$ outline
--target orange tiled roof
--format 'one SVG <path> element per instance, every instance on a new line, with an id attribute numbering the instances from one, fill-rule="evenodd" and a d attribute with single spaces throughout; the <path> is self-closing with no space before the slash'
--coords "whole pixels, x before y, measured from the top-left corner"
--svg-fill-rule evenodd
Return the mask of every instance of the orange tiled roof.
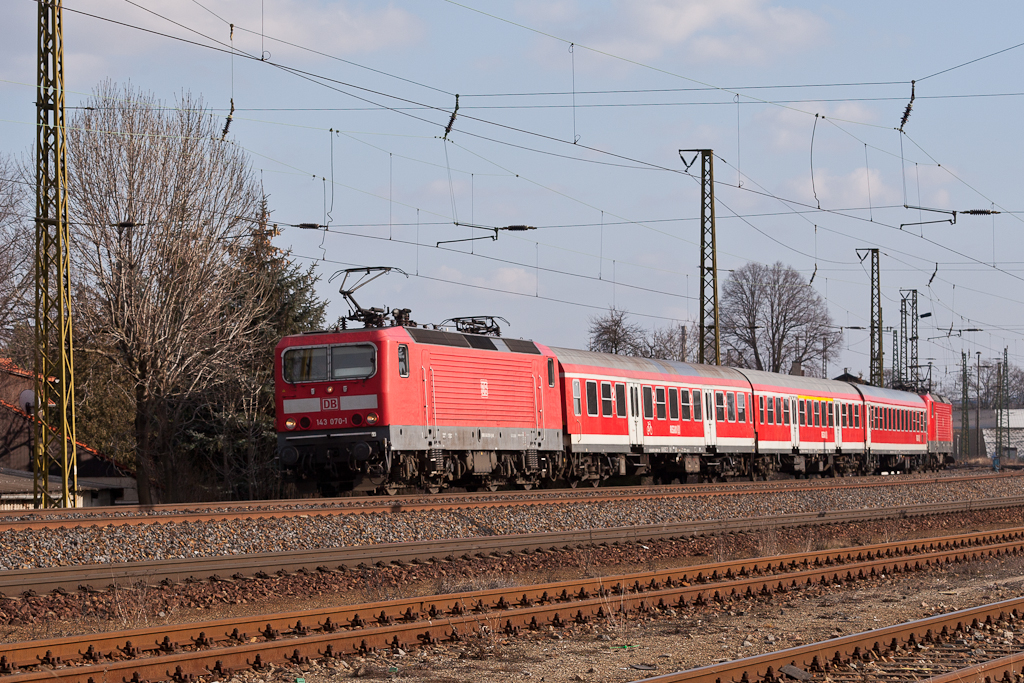
<path id="1" fill-rule="evenodd" d="M 33 379 L 35 376 L 33 372 L 25 370 L 19 367 L 9 358 L 0 358 L 0 371 L 2 371 L 12 375 Z"/>

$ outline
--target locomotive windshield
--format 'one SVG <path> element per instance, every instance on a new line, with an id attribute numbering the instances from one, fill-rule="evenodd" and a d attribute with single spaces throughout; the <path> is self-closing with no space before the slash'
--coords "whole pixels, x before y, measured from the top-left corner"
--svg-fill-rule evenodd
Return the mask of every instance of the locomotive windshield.
<path id="1" fill-rule="evenodd" d="M 372 376 L 376 371 L 375 348 L 367 343 L 340 346 L 293 349 L 286 351 L 283 357 L 283 377 L 288 383 L 366 378 Z"/>

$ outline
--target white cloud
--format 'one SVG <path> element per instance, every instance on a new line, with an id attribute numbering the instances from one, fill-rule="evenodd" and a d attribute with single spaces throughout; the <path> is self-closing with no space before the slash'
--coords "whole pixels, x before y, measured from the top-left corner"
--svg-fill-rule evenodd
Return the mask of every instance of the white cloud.
<path id="1" fill-rule="evenodd" d="M 815 192 L 818 200 L 823 208 L 835 208 L 868 207 L 869 193 L 871 206 L 902 204 L 903 200 L 901 188 L 894 184 L 889 184 L 880 170 L 873 168 L 866 172 L 864 167 L 855 168 L 844 174 L 831 172 L 827 169 L 815 169 L 813 184 L 809 173 L 789 182 L 788 196 L 813 204 Z"/>
<path id="2" fill-rule="evenodd" d="M 651 61 L 677 50 L 682 50 L 690 61 L 724 61 L 743 64 L 768 61 L 776 55 L 805 50 L 824 39 L 829 27 L 822 18 L 806 10 L 772 5 L 766 0 L 615 0 L 608 12 L 582 11 L 575 2 L 540 3 L 531 0 L 518 3 L 517 8 L 520 16 L 544 26 L 558 24 L 563 32 L 572 29 L 582 43 L 617 56 L 639 61 Z"/>

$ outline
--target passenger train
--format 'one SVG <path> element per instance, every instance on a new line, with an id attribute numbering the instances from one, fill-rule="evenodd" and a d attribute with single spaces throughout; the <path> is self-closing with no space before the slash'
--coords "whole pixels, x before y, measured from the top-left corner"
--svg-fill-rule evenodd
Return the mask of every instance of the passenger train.
<path id="1" fill-rule="evenodd" d="M 664 483 L 769 478 L 779 473 L 795 476 L 844 476 L 940 469 L 953 461 L 951 404 L 937 396 L 824 379 L 550 347 L 531 341 L 405 325 L 296 334 L 280 340 L 275 353 L 276 422 L 280 465 L 291 480 L 329 496 L 347 490 L 393 493 L 421 490 L 435 492 L 454 487 L 475 490 L 592 485 L 607 481 Z"/>

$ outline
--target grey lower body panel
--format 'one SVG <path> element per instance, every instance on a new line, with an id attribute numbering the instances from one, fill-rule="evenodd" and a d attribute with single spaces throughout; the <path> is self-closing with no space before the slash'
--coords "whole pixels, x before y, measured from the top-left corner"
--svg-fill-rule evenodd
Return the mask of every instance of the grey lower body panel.
<path id="1" fill-rule="evenodd" d="M 556 451 L 562 449 L 562 430 L 558 429 L 511 427 L 477 428 L 454 426 L 390 425 L 390 447 L 396 451 L 423 451 L 440 449 L 446 451 Z"/>

